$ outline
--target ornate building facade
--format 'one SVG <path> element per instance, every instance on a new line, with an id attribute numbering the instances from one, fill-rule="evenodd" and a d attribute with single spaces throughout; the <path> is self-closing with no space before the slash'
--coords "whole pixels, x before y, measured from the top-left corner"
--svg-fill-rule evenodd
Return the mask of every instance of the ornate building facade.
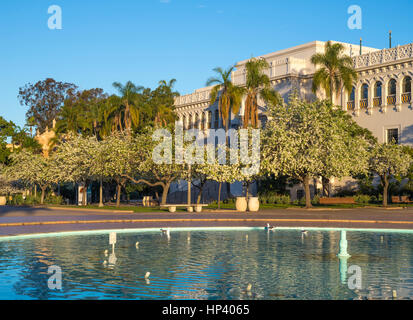
<path id="1" fill-rule="evenodd" d="M 351 114 L 357 123 L 373 132 L 380 142 L 388 142 L 393 139 L 398 143 L 413 145 L 413 113 L 411 80 L 413 76 L 413 43 L 383 50 L 343 43 L 345 49 L 345 53 L 353 58 L 354 66 L 358 74 L 358 80 L 355 84 L 351 93 L 343 91 L 335 97 L 335 103 Z M 312 89 L 312 79 L 316 69 L 311 62 L 311 55 L 324 52 L 325 42 L 315 41 L 259 57 L 266 59 L 270 67 L 265 71 L 269 78 L 274 89 L 278 91 L 286 102 L 292 92 L 298 93 L 301 98 L 308 100 L 325 97 L 321 91 L 313 94 Z M 197 90 L 193 93 L 177 97 L 175 101 L 175 108 L 178 118 L 186 129 L 193 128 L 205 129 L 222 127 L 222 122 L 219 116 L 217 103 L 210 105 L 209 101 L 212 87 L 206 87 Z M 244 86 L 246 79 L 245 65 L 248 60 L 238 62 L 231 78 L 234 84 Z M 238 127 L 243 113 L 243 103 L 239 115 L 231 115 L 231 127 Z M 260 112 L 265 111 L 266 105 L 261 100 L 260 105 Z M 297 197 L 294 189 L 291 194 L 293 198 Z M 314 189 L 319 187 L 315 184 Z M 265 118 L 262 114 L 261 119 Z"/>

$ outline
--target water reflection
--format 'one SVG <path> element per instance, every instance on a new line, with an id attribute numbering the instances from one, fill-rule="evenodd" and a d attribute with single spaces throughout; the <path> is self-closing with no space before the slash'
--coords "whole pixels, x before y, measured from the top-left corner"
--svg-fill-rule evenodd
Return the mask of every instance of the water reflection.
<path id="1" fill-rule="evenodd" d="M 169 236 L 160 232 L 140 234 L 118 234 L 116 248 L 104 254 L 108 248 L 108 235 L 80 236 L 20 240 L 0 243 L 0 298 L 9 299 L 224 299 L 390 299 L 395 289 L 399 298 L 413 297 L 413 235 L 392 233 L 386 234 L 338 231 L 309 231 L 304 234 L 300 231 L 278 229 L 273 232 L 262 231 L 246 231 L 176 232 L 172 230 Z M 63 290 L 52 291 L 47 288 L 47 268 L 51 265 L 61 266 L 63 274 Z M 350 265 L 359 265 L 363 273 L 362 289 L 350 290 L 347 285 L 347 272 Z M 144 277 L 149 271 L 151 277 Z"/>

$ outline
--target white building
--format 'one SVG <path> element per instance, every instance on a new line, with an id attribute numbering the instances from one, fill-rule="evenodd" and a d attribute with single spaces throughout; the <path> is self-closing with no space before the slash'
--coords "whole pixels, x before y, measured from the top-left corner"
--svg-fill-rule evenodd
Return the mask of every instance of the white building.
<path id="1" fill-rule="evenodd" d="M 412 91 L 411 80 L 413 76 L 413 43 L 388 49 L 378 49 L 343 43 L 346 53 L 353 58 L 355 68 L 359 76 L 352 93 L 348 94 L 344 91 L 336 97 L 335 104 L 340 105 L 352 115 L 357 123 L 371 131 L 378 138 L 379 142 L 386 142 L 394 138 L 398 143 L 413 144 L 413 107 L 411 101 Z M 325 42 L 316 41 L 261 56 L 270 66 L 266 72 L 274 89 L 278 91 L 286 101 L 294 89 L 303 99 L 310 100 L 316 98 L 312 91 L 312 79 L 316 69 L 310 60 L 312 55 L 324 52 Z M 194 93 L 177 97 L 175 101 L 175 107 L 179 120 L 183 122 L 185 128 L 220 128 L 222 124 L 218 116 L 218 106 L 209 104 L 211 87 L 196 89 Z M 232 82 L 238 85 L 245 85 L 246 77 L 245 64 L 248 60 L 237 62 L 236 70 L 232 73 Z M 239 125 L 239 119 L 243 114 L 243 105 L 238 116 L 231 115 L 232 128 Z M 260 105 L 260 111 L 265 110 L 265 104 L 261 100 Z M 292 199 L 296 196 L 296 190 L 292 190 Z M 323 98 L 324 93 L 320 92 L 316 96 Z"/>

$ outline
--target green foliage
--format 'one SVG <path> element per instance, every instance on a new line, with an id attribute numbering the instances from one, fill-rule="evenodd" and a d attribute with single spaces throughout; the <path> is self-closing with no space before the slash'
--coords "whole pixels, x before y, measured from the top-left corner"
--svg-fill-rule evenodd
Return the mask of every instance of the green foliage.
<path id="1" fill-rule="evenodd" d="M 172 90 L 176 80 L 172 79 L 170 82 L 160 81 L 158 87 L 154 90 L 135 85 L 130 80 L 124 85 L 118 82 L 113 83 L 114 87 L 118 90 L 120 96 L 114 95 L 109 96 L 99 88 L 81 91 L 77 92 L 66 99 L 63 106 L 58 114 L 57 131 L 60 134 L 71 132 L 79 133 L 85 136 L 95 136 L 100 140 L 117 132 L 144 132 L 147 127 L 165 127 L 174 123 L 176 116 L 173 110 L 174 98 L 180 94 Z"/>
<path id="2" fill-rule="evenodd" d="M 320 203 L 320 197 L 319 195 L 315 195 L 311 201 L 313 205 L 319 205 Z"/>
<path id="3" fill-rule="evenodd" d="M 28 123 L 36 125 L 40 131 L 44 131 L 46 127 L 52 128 L 53 119 L 56 119 L 60 109 L 62 107 L 65 100 L 72 96 L 77 88 L 74 84 L 59 82 L 51 78 L 47 78 L 34 84 L 27 84 L 19 89 L 19 93 L 18 97 L 21 104 L 29 108 L 28 109 L 26 116 Z"/>
<path id="4" fill-rule="evenodd" d="M 345 48 L 342 44 L 328 41 L 325 45 L 325 53 L 318 53 L 312 56 L 311 61 L 318 68 L 313 79 L 313 92 L 316 93 L 319 88 L 323 88 L 329 100 L 333 99 L 333 94 L 338 93 L 343 86 L 347 92 L 351 91 L 353 84 L 357 79 L 357 73 L 353 66 L 353 61 L 351 57 L 344 54 Z"/>
<path id="5" fill-rule="evenodd" d="M 262 205 L 263 204 L 279 204 L 286 205 L 290 204 L 291 200 L 289 195 L 282 195 L 275 193 L 269 192 L 265 192 L 267 193 L 260 193 L 259 195 L 259 199 Z"/>
<path id="6" fill-rule="evenodd" d="M 59 205 L 63 204 L 63 200 L 62 196 L 58 196 L 51 193 L 50 193 L 46 196 L 45 201 L 45 203 L 48 204 L 55 205 Z"/>
<path id="7" fill-rule="evenodd" d="M 360 195 L 356 195 L 354 198 L 356 202 L 356 203 L 361 204 L 367 204 L 372 203 L 372 196 L 368 195 L 358 194 Z M 376 199 L 375 196 L 374 199 Z"/>

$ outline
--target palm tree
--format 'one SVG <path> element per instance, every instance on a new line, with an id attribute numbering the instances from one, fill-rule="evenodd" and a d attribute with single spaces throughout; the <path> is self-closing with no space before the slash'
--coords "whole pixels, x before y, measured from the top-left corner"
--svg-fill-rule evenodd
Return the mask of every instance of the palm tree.
<path id="1" fill-rule="evenodd" d="M 124 116 L 124 122 L 125 128 L 129 135 L 131 128 L 132 130 L 132 125 L 138 126 L 139 122 L 139 108 L 137 104 L 137 96 L 144 88 L 140 86 L 137 86 L 130 81 L 129 81 L 124 85 L 118 82 L 114 82 L 113 85 L 119 92 L 121 95 L 122 103 L 125 107 Z"/>
<path id="2" fill-rule="evenodd" d="M 334 105 L 334 93 L 338 94 L 344 86 L 347 92 L 351 92 L 354 83 L 357 79 L 357 73 L 353 66 L 353 61 L 351 57 L 344 54 L 345 47 L 339 43 L 333 43 L 329 40 L 325 45 L 325 52 L 315 54 L 310 58 L 313 65 L 320 68 L 314 74 L 312 89 L 315 94 L 320 87 L 324 90 L 327 97 Z M 323 194 L 325 196 L 329 196 L 329 178 L 322 176 Z"/>
<path id="3" fill-rule="evenodd" d="M 159 127 L 164 126 L 166 127 L 168 123 L 172 123 L 176 120 L 176 115 L 172 108 L 174 103 L 174 98 L 179 96 L 179 92 L 173 91 L 173 88 L 176 82 L 176 79 L 172 79 L 169 81 L 163 80 L 159 81 L 159 85 L 157 89 L 153 93 L 157 99 L 157 102 L 154 107 L 155 108 L 154 113 L 155 114 L 154 121 L 155 126 Z"/>
<path id="4" fill-rule="evenodd" d="M 333 43 L 329 40 L 325 45 L 325 52 L 314 54 L 311 58 L 311 63 L 320 68 L 314 74 L 312 90 L 315 94 L 319 88 L 323 89 L 328 99 L 330 99 L 334 104 L 334 93 L 339 93 L 344 86 L 347 92 L 351 92 L 354 83 L 357 79 L 357 74 L 353 66 L 353 61 L 351 57 L 344 54 L 345 47 L 339 43 Z"/>
<path id="5" fill-rule="evenodd" d="M 222 119 L 225 130 L 228 131 L 230 124 L 230 117 L 231 113 L 236 114 L 239 112 L 240 107 L 243 94 L 244 96 L 245 89 L 241 87 L 234 85 L 231 81 L 231 74 L 235 68 L 235 65 L 225 70 L 219 67 L 213 69 L 213 71 L 217 73 L 217 77 L 213 77 L 209 78 L 206 84 L 208 86 L 215 85 L 212 90 L 210 96 L 210 105 L 214 104 L 219 95 L 218 106 L 219 113 Z"/>
<path id="6" fill-rule="evenodd" d="M 262 98 L 266 103 L 270 103 L 276 105 L 281 103 L 281 97 L 270 85 L 270 78 L 263 72 L 269 68 L 268 62 L 262 58 L 252 58 L 245 65 L 247 73 L 246 80 L 246 95 L 244 115 L 243 125 L 246 129 L 250 123 L 253 128 L 258 128 L 258 99 Z"/>

